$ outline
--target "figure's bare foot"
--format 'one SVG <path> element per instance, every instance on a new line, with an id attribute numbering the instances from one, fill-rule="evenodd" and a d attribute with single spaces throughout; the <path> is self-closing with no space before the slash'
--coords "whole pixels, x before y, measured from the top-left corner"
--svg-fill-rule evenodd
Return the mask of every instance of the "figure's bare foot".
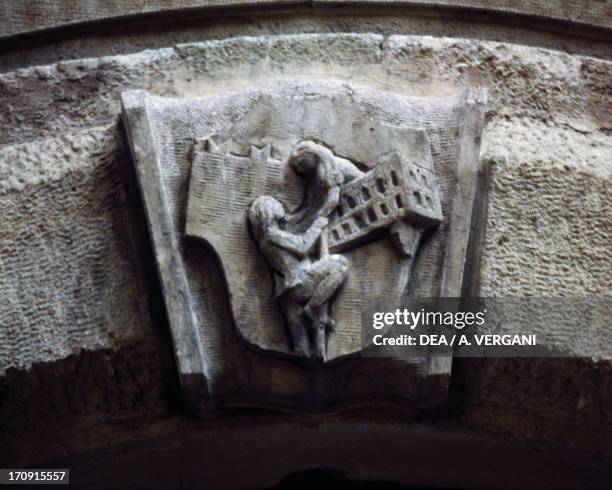
<path id="1" fill-rule="evenodd" d="M 326 313 L 325 315 L 324 322 L 328 329 L 328 330 L 333 331 L 334 331 L 336 326 L 336 322 L 331 316 Z"/>
<path id="2" fill-rule="evenodd" d="M 323 362 L 325 360 L 324 358 L 323 351 L 322 353 L 319 349 L 315 349 L 312 354 L 311 358 L 315 361 Z"/>

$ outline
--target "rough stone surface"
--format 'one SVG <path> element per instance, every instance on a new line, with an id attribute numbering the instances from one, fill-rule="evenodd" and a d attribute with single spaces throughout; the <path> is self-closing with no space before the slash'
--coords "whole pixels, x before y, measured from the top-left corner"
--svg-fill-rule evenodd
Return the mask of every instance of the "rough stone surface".
<path id="1" fill-rule="evenodd" d="M 610 145 L 610 136 L 600 130 L 610 126 L 609 84 L 612 63 L 585 56 L 572 56 L 554 51 L 500 43 L 407 36 L 351 35 L 300 35 L 263 38 L 246 38 L 187 45 L 132 55 L 64 62 L 53 65 L 19 70 L 0 76 L 0 113 L 5 129 L 0 137 L 4 142 L 57 137 L 58 132 L 77 131 L 112 123 L 118 118 L 120 91 L 132 87 L 145 88 L 160 94 L 185 96 L 216 92 L 221 79 L 227 88 L 227 74 L 232 72 L 235 87 L 276 77 L 287 78 L 325 75 L 335 80 L 354 79 L 370 86 L 432 94 L 456 91 L 453 87 L 466 81 L 478 81 L 488 86 L 491 92 L 492 136 L 496 150 L 511 155 L 525 153 L 525 138 L 531 138 L 530 152 L 551 148 L 545 158 L 558 160 L 563 147 L 568 153 L 578 143 L 582 151 L 574 151 L 574 157 L 557 165 L 584 166 L 588 155 L 589 165 L 597 175 L 608 164 L 605 157 Z M 18 182 L 28 178 L 12 161 L 5 164 L 12 176 L 7 180 Z M 516 128 L 513 133 L 527 136 L 501 140 L 504 124 Z M 537 134 L 545 143 L 551 134 L 563 144 L 540 144 L 535 138 Z M 100 164 L 94 159 L 83 159 L 83 165 L 89 169 Z M 80 151 L 80 140 L 68 135 Z M 538 158 L 531 158 L 526 164 L 539 165 Z M 61 159 L 52 172 L 65 165 Z M 489 137 L 485 134 L 485 147 Z"/>
<path id="2" fill-rule="evenodd" d="M 609 133 L 578 131 L 574 127 L 538 124 L 529 118 L 491 121 L 482 149 L 482 158 L 493 163 L 482 267 L 480 295 L 486 297 L 554 297 L 567 298 L 568 303 L 585 297 L 610 298 L 612 264 L 610 260 L 612 219 L 612 139 Z M 459 418 L 468 426 L 490 430 L 501 430 L 539 440 L 550 438 L 601 454 L 612 455 L 612 419 L 606 407 L 612 406 L 612 366 L 610 352 L 612 341 L 609 319 L 610 301 L 600 317 L 585 324 L 582 317 L 574 318 L 575 329 L 563 333 L 571 347 L 582 355 L 583 359 L 484 359 L 478 362 L 462 360 L 458 363 L 458 382 L 457 401 Z M 519 316 L 535 329 L 546 327 L 546 318 L 535 317 L 527 310 Z"/>
<path id="3" fill-rule="evenodd" d="M 0 315 L 0 374 L 10 367 L 26 367 L 34 363 L 52 359 L 60 359 L 80 350 L 107 348 L 121 342 L 149 335 L 151 330 L 149 315 L 142 304 L 144 291 L 139 285 L 130 240 L 131 224 L 128 219 L 126 196 L 115 166 L 125 155 L 116 128 L 99 128 L 0 147 L 0 200 L 3 212 L 0 227 Z"/>
<path id="4" fill-rule="evenodd" d="M 24 3 L 16 1 L 6 2 L 3 6 L 2 13 L 3 21 L 0 25 L 0 35 L 6 36 L 83 22 L 114 18 L 137 14 L 150 14 L 155 13 L 167 15 L 182 9 L 191 9 L 192 14 L 198 12 L 198 6 L 202 9 L 199 15 L 205 15 L 206 8 L 244 6 L 257 6 L 261 8 L 277 5 L 281 7 L 287 3 L 276 0 L 173 0 L 169 2 L 158 0 L 137 1 L 133 0 L 117 3 L 100 2 L 96 0 L 79 0 L 72 2 L 56 2 L 52 0 L 44 0 L 33 3 Z M 421 7 L 474 9 L 503 14 L 518 14 L 608 28 L 612 19 L 612 4 L 607 0 L 585 0 L 577 4 L 569 3 L 562 0 L 501 0 L 404 0 L 399 2 L 404 7 Z M 308 2 L 295 2 L 298 6 L 304 4 L 311 6 L 324 6 L 330 3 L 339 3 L 349 5 L 357 2 L 350 1 L 312 0 Z M 369 0 L 372 4 L 383 7 L 391 3 L 387 0 Z"/>
<path id="5" fill-rule="evenodd" d="M 55 456 L 102 446 L 137 440 L 152 432 L 152 425 L 176 427 L 177 423 L 179 388 L 170 338 L 162 335 L 125 342 L 120 348 L 83 351 L 56 362 L 38 363 L 29 370 L 10 369 L 0 380 L 0 438 L 3 442 L 0 448 L 0 464 L 7 467 L 11 465 L 23 467 Z"/>
<path id="6" fill-rule="evenodd" d="M 98 277 L 87 303 L 102 319 L 83 332 L 71 327 L 83 321 L 82 312 L 43 311 L 55 327 L 52 353 L 41 349 L 41 334 L 31 335 L 11 326 L 15 318 L 22 327 L 30 312 L 20 313 L 14 302 L 0 304 L 2 332 L 12 331 L 12 353 L 28 353 L 25 360 L 0 352 L 4 368 L 27 366 L 34 362 L 57 362 L 83 346 L 120 346 L 124 335 L 142 338 L 148 327 L 136 326 L 139 306 L 127 313 L 139 274 L 128 272 L 131 254 L 113 224 L 124 221 L 117 178 L 95 141 L 108 141 L 115 151 L 128 155 L 111 129 L 119 116 L 120 91 L 140 87 L 162 96 L 195 96 L 227 90 L 227 74 L 236 75 L 235 89 L 272 79 L 325 78 L 430 96 L 454 93 L 464 84 L 482 84 L 489 89 L 489 123 L 483 137 L 484 156 L 496 163 L 487 238 L 481 283 L 487 294 L 503 295 L 508 286 L 515 294 L 609 294 L 603 252 L 609 241 L 610 220 L 557 195 L 560 189 L 582 199 L 573 186 L 584 191 L 590 203 L 607 213 L 612 128 L 609 47 L 596 48 L 582 39 L 554 39 L 544 34 L 488 27 L 495 33 L 462 26 L 463 39 L 450 37 L 322 34 L 239 38 L 184 45 L 127 55 L 75 60 L 16 70 L 0 75 L 0 102 L 2 174 L 0 205 L 12 221 L 0 234 L 1 279 L 12 295 L 36 293 L 50 306 L 50 289 L 42 290 L 41 284 L 51 285 L 54 297 L 75 298 L 75 284 L 66 276 L 56 287 L 54 269 L 66 270 L 65 262 L 80 256 L 79 247 L 66 244 L 75 237 L 73 221 L 89 231 L 91 250 L 81 277 Z M 471 373 L 455 397 L 464 409 L 458 412 L 461 424 L 509 432 L 519 436 L 558 441 L 610 456 L 610 363 L 585 360 L 526 360 L 487 361 L 484 366 L 458 361 L 462 374 Z M 220 310 L 206 310 L 206 319 L 231 328 L 227 299 L 219 291 L 205 291 Z M 539 262 L 552 234 L 558 242 L 567 241 L 566 252 L 557 256 L 568 263 L 547 269 Z M 547 213 L 534 217 L 532 198 L 531 178 L 539 185 L 538 203 L 550 212 L 562 208 L 558 227 Z M 100 305 L 108 290 L 132 322 L 119 321 Z M 61 223 L 52 248 L 45 246 L 30 223 L 51 227 Z M 382 28 L 370 19 L 360 24 L 364 30 L 391 32 L 406 28 L 403 19 L 395 19 Z M 63 140 L 68 141 L 88 158 L 45 160 L 47 155 L 65 151 Z M 247 372 L 251 382 L 264 386 L 277 382 L 265 368 Z M 528 244 L 515 242 L 520 249 L 510 248 L 503 237 L 516 227 Z M 213 257 L 201 253 L 203 274 L 220 274 Z M 99 408 L 94 402 L 72 417 L 98 420 Z M 567 205 L 601 226 L 588 226 L 562 210 Z M 70 220 L 59 216 L 52 226 L 48 218 L 72 203 Z M 28 289 L 15 290 L 21 271 L 29 271 Z M 50 51 L 44 56 L 9 61 L 13 67 L 30 59 L 51 61 L 56 53 Z M 28 170 L 19 171 L 15 155 L 29 155 Z M 88 446 L 74 442 L 73 451 L 111 440 L 92 437 Z M 529 219 L 542 220 L 547 233 L 535 233 Z M 90 38 L 84 51 L 94 57 L 96 41 Z M 9 447 L 16 445 L 23 430 L 12 432 Z M 122 291 L 107 285 L 115 281 L 130 285 Z M 69 58 L 81 52 L 67 41 Z M 57 141 L 56 146 L 45 143 L 46 152 L 37 152 L 44 141 Z M 34 379 L 24 371 L 19 386 Z M 38 298 L 31 296 L 22 300 L 37 306 Z M 128 408 L 125 417 L 143 415 Z M 294 373 L 289 374 L 297 384 L 304 382 Z M 28 394 L 23 403 L 30 403 L 35 394 Z M 333 29 L 329 18 L 322 29 Z M 110 254 L 118 263 L 105 263 Z M 3 265 L 11 261 L 10 275 Z M 291 22 L 276 29 L 291 29 Z M 109 394 L 110 384 L 99 389 Z M 232 31 L 215 31 L 220 37 Z M 17 255 L 7 253 L 18 245 Z M 97 139 L 86 135 L 104 133 Z M 68 202 L 57 191 L 71 197 Z M 499 41 L 506 35 L 512 42 Z M 14 229 L 26 230 L 17 236 Z M 129 49 L 139 49 L 136 41 Z"/>
<path id="7" fill-rule="evenodd" d="M 19 41 L 0 43 L 0 72 L 70 60 L 135 53 L 148 49 L 156 49 L 183 44 L 247 36 L 254 37 L 294 34 L 367 33 L 387 36 L 396 35 L 429 36 L 440 38 L 469 39 L 498 42 L 550 49 L 571 55 L 585 55 L 612 60 L 612 46 L 604 40 L 578 36 L 569 36 L 566 28 L 557 33 L 533 28 L 523 23 L 509 22 L 490 22 L 486 15 L 479 17 L 473 12 L 456 17 L 432 13 L 425 15 L 417 9 L 392 9 L 382 17 L 375 7 L 364 10 L 331 8 L 326 10 L 319 6 L 313 13 L 306 9 L 294 8 L 282 14 L 264 11 L 238 15 L 219 15 L 208 18 L 188 17 L 177 21 L 165 16 L 156 23 L 149 19 L 145 24 L 137 19 L 106 25 L 80 29 L 76 36 L 56 35 L 44 35 L 40 42 L 26 38 Z"/>
<path id="8" fill-rule="evenodd" d="M 454 393 L 455 413 L 458 421 L 465 427 L 513 435 L 534 441 L 552 441 L 603 457 L 609 466 L 612 455 L 612 421 L 608 408 L 612 402 L 612 366 L 609 360 L 595 363 L 590 359 L 582 358 L 543 359 L 523 358 L 518 359 L 504 358 L 473 361 L 463 359 L 453 367 L 456 385 Z"/>
<path id="9" fill-rule="evenodd" d="M 610 153 L 612 137 L 601 134 L 584 134 L 556 127 L 539 127 L 531 121 L 522 119 L 512 124 L 501 122 L 490 125 L 482 158 L 494 163 L 490 191 L 482 274 L 481 296 L 537 296 L 544 297 L 557 296 L 570 297 L 607 296 L 610 292 L 612 269 L 610 258 L 612 214 L 612 157 Z M 503 143 L 510 139 L 517 140 L 512 146 Z"/>
<path id="10" fill-rule="evenodd" d="M 8 124 L 0 143 L 65 129 L 103 125 L 119 115 L 119 92 L 128 88 L 142 88 L 161 95 L 182 96 L 212 94 L 278 78 L 310 79 L 323 76 L 340 81 L 354 79 L 372 87 L 422 95 L 442 95 L 457 92 L 457 87 L 469 84 L 486 86 L 490 91 L 490 110 L 507 117 L 531 117 L 537 120 L 573 127 L 578 131 L 588 132 L 610 127 L 609 81 L 612 63 L 587 56 L 572 56 L 551 50 L 494 42 L 484 42 L 423 36 L 331 35 L 272 36 L 260 38 L 241 38 L 184 45 L 137 54 L 61 62 L 56 64 L 18 70 L 0 76 L 0 117 Z"/>

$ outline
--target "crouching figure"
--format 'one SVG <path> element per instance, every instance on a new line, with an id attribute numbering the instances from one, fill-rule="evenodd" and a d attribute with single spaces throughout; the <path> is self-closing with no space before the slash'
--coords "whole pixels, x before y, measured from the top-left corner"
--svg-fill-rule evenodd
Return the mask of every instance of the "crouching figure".
<path id="1" fill-rule="evenodd" d="M 281 202 L 270 196 L 262 196 L 254 201 L 248 210 L 248 218 L 252 234 L 260 250 L 266 259 L 274 277 L 274 296 L 280 307 L 287 325 L 292 349 L 296 354 L 318 360 L 325 360 L 326 355 L 327 333 L 334 330 L 335 323 L 330 314 L 331 300 L 348 278 L 348 261 L 341 255 L 329 255 L 326 248 L 326 238 L 328 219 L 323 216 L 317 217 L 306 229 L 301 230 L 292 225 L 292 220 Z"/>

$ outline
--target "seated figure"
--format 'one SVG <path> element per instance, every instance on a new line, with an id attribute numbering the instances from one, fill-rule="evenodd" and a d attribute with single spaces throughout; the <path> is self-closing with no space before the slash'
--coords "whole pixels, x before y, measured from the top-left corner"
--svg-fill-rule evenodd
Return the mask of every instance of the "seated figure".
<path id="1" fill-rule="evenodd" d="M 292 231 L 291 218 L 280 201 L 270 196 L 262 196 L 254 201 L 248 210 L 248 218 L 253 236 L 273 273 L 274 279 L 275 297 L 280 306 L 288 328 L 293 350 L 298 354 L 320 360 L 325 360 L 327 330 L 334 328 L 334 322 L 329 314 L 330 301 L 347 279 L 348 273 L 348 262 L 342 255 L 327 255 L 324 238 L 328 221 L 327 217 L 321 216 L 314 219 L 305 231 Z"/>

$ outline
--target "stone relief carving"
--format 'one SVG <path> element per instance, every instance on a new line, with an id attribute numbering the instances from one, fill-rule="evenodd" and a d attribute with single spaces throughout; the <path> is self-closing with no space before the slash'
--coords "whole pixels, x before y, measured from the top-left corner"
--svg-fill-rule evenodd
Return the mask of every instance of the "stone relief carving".
<path id="1" fill-rule="evenodd" d="M 202 412 L 219 405 L 249 403 L 311 408 L 368 397 L 391 395 L 424 405 L 444 397 L 450 366 L 449 359 L 390 360 L 362 358 L 361 314 L 372 304 L 398 304 L 403 296 L 459 296 L 478 169 L 478 146 L 484 111 L 484 92 L 472 91 L 442 98 L 412 98 L 395 93 L 325 81 L 280 81 L 229 93 L 194 99 L 170 99 L 134 90 L 123 94 L 123 111 L 171 325 L 179 371 L 189 402 Z M 371 377 L 382 369 L 386 375 Z"/>
<path id="2" fill-rule="evenodd" d="M 422 232 L 437 225 L 442 221 L 440 200 L 433 172 L 413 164 L 396 151 L 366 173 L 348 160 L 334 155 L 330 149 L 314 141 L 302 141 L 294 146 L 286 164 L 307 181 L 304 202 L 293 212 L 288 211 L 283 204 L 272 196 L 263 196 L 255 199 L 248 212 L 251 232 L 272 271 L 274 279 L 274 295 L 283 313 L 292 349 L 297 355 L 325 361 L 326 355 L 327 335 L 335 329 L 336 324 L 331 311 L 333 298 L 345 282 L 349 273 L 348 260 L 340 253 L 378 238 L 389 229 L 398 252 L 407 257 L 414 257 Z"/>
<path id="3" fill-rule="evenodd" d="M 279 303 L 289 330 L 291 346 L 294 352 L 300 355 L 320 360 L 325 360 L 327 330 L 334 330 L 335 322 L 330 315 L 331 300 L 348 277 L 348 261 L 340 254 L 329 254 L 326 246 L 324 234 L 329 221 L 325 216 L 318 216 L 305 231 L 291 230 L 292 216 L 287 213 L 282 203 L 270 196 L 262 196 L 255 201 L 248 212 L 253 234 L 274 275 L 275 283 L 275 298 Z M 319 251 L 312 250 L 319 241 Z"/>

